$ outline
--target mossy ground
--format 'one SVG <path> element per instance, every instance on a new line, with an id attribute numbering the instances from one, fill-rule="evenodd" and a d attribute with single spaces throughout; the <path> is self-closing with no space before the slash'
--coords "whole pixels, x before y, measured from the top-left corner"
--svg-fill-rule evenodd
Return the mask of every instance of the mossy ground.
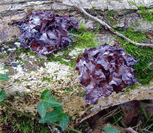
<path id="1" fill-rule="evenodd" d="M 120 46 L 124 48 L 128 54 L 130 54 L 134 55 L 135 59 L 140 59 L 140 61 L 134 66 L 133 67 L 136 71 L 135 76 L 139 81 L 140 83 L 144 85 L 145 84 L 149 84 L 149 82 L 153 80 L 153 64 L 152 66 L 153 60 L 153 49 L 148 47 L 142 47 L 134 45 L 118 37 L 117 36 L 117 40 L 122 44 Z M 131 27 L 124 31 L 118 31 L 121 33 L 126 36 L 132 40 L 136 42 L 143 42 L 147 43 L 150 42 L 148 38 L 146 37 L 146 33 L 141 31 L 133 31 L 135 30 Z M 137 13 L 144 19 L 142 20 L 152 22 L 153 20 L 153 9 L 148 9 L 142 5 L 138 6 L 137 6 L 135 2 L 129 1 L 130 2 L 134 5 L 138 7 L 139 12 Z M 139 24 L 138 24 L 134 26 L 139 26 Z M 118 30 L 118 28 L 115 29 Z"/>
<path id="2" fill-rule="evenodd" d="M 54 62 L 58 61 L 62 64 L 68 65 L 73 68 L 75 67 L 77 57 L 82 55 L 82 53 L 81 53 L 77 55 L 76 56 L 76 57 L 72 59 L 72 58 L 69 54 L 70 52 L 76 48 L 85 49 L 90 49 L 88 48 L 99 46 L 99 44 L 97 40 L 95 39 L 97 31 L 93 32 L 89 31 L 91 30 L 85 29 L 85 28 L 82 24 L 79 29 L 80 30 L 70 30 L 69 33 L 70 31 L 70 36 L 72 40 L 72 41 L 71 45 L 66 48 L 53 52 L 55 53 L 47 56 L 48 57 L 48 61 L 56 61 Z M 62 55 L 56 56 L 53 55 L 56 54 L 58 55 L 58 53 L 62 53 Z M 67 60 L 69 61 L 64 61 Z M 64 60 L 62 59 L 66 59 Z"/>
<path id="3" fill-rule="evenodd" d="M 23 115 L 17 115 L 17 112 L 12 113 L 14 112 L 5 111 L 1 111 L 1 114 L 0 119 L 3 120 L 0 124 L 2 124 L 1 127 L 2 127 L 4 132 L 13 132 L 18 133 L 16 132 L 25 133 L 34 132 L 45 133 L 43 132 L 47 133 L 50 133 L 50 131 L 48 127 L 47 128 L 47 124 L 41 124 L 40 125 L 39 120 L 27 117 Z"/>
<path id="4" fill-rule="evenodd" d="M 128 54 L 132 54 L 135 58 L 136 60 L 139 59 L 141 60 L 134 66 L 133 67 L 136 71 L 135 76 L 139 81 L 141 84 L 145 85 L 150 83 L 153 79 L 153 65 L 149 65 L 152 63 L 153 63 L 153 49 L 148 47 L 142 47 L 134 45 L 118 37 L 116 37 L 117 39 L 120 43 L 120 47 L 123 47 Z M 76 38 L 73 41 L 71 46 L 65 49 L 67 51 L 63 54 L 67 54 L 64 56 L 62 56 L 62 58 L 69 59 L 71 63 L 70 64 L 66 62 L 65 63 L 61 61 L 61 63 L 63 63 L 67 65 L 69 65 L 74 68 L 77 57 L 82 55 L 82 53 L 81 53 L 74 59 L 72 61 L 68 55 L 69 52 L 75 48 L 84 48 L 88 49 L 92 47 L 95 47 L 100 45 L 96 39 L 95 39 L 97 31 L 95 32 L 94 32 L 84 29 L 83 25 L 78 31 L 72 31 L 72 37 Z M 131 28 L 127 29 L 129 30 L 122 31 L 118 31 L 136 42 L 149 42 L 149 39 L 146 37 L 145 32 L 137 31 L 138 32 L 135 31 Z M 120 120 L 124 113 L 124 112 L 121 111 L 121 112 L 116 115 L 116 114 L 113 116 L 111 118 L 116 125 L 120 126 L 122 125 Z M 149 132 L 149 130 L 152 130 L 152 125 L 150 119 L 147 124 L 147 125 L 143 124 L 143 129 L 148 129 L 148 127 L 151 128 L 147 131 Z M 135 85 L 127 87 L 128 88 L 124 91 L 128 91 L 129 89 L 133 89 L 138 88 L 135 86 L 139 86 L 139 84 L 135 84 Z M 149 18 L 144 18 L 148 16 L 140 13 L 140 15 L 142 15 L 144 20 L 152 20 L 151 15 L 149 15 Z M 71 88 L 68 88 L 67 92 L 71 91 Z M 142 120 L 144 119 L 145 118 L 143 118 L 139 121 L 143 121 L 144 123 L 146 122 Z M 143 117 L 143 114 L 145 112 L 142 112 L 141 117 Z M 141 128 L 139 129 L 143 132 Z M 147 13 L 145 12 L 146 15 L 148 12 L 147 10 Z M 151 13 L 152 12 L 148 13 L 151 14 Z M 83 125 L 84 124 L 80 125 L 83 126 Z M 81 129 L 83 129 L 82 126 Z"/>
<path id="5" fill-rule="evenodd" d="M 139 11 L 138 13 L 145 21 L 149 21 L 152 22 L 153 20 L 153 9 L 146 9 L 148 8 L 140 4 L 139 6 L 136 4 L 137 3 L 130 0 L 128 2 L 137 7 Z"/>
<path id="6" fill-rule="evenodd" d="M 137 8 L 141 11 L 139 13 L 142 18 L 146 21 L 148 21 L 152 22 L 153 20 L 153 9 L 150 9 L 150 10 L 145 7 L 142 5 L 141 5 Z"/>
<path id="7" fill-rule="evenodd" d="M 133 67 L 136 71 L 135 76 L 139 81 L 142 84 L 149 84 L 149 83 L 153 78 L 153 66 L 151 65 L 150 65 L 153 61 L 152 55 L 153 57 L 153 52 L 152 48 L 146 47 L 142 47 L 131 44 L 128 42 L 118 37 L 117 36 L 117 40 L 121 43 L 120 47 L 122 47 L 126 50 L 127 54 L 132 54 L 135 58 L 136 60 L 139 59 L 141 60 L 134 66 Z M 92 47 L 96 47 L 103 44 L 99 44 L 97 40 L 95 39 L 97 31 L 93 32 L 86 30 L 85 29 L 82 25 L 81 27 L 78 31 L 74 31 L 70 32 L 72 33 L 71 35 L 75 38 L 72 43 L 69 47 L 62 50 L 58 50 L 57 53 L 62 51 L 64 55 L 55 57 L 54 55 L 49 55 L 49 61 L 58 61 L 63 64 L 68 65 L 69 65 L 73 68 L 75 67 L 76 61 L 77 57 L 82 55 L 82 53 L 78 54 L 76 57 L 76 58 L 72 59 L 71 58 L 69 55 L 69 54 L 73 49 L 77 48 L 88 49 Z M 146 37 L 145 32 L 137 31 L 137 32 L 135 31 L 131 28 L 127 29 L 129 30 L 123 31 L 118 31 L 136 42 L 139 42 L 148 41 L 150 40 Z M 71 60 L 68 62 L 62 61 L 64 60 L 62 59 Z"/>
<path id="8" fill-rule="evenodd" d="M 70 34 L 72 41 L 71 45 L 69 47 L 53 52 L 54 53 L 47 56 L 47 61 L 50 61 L 59 62 L 62 64 L 68 65 L 72 68 L 74 68 L 76 63 L 76 59 L 83 54 L 82 53 L 82 52 L 75 56 L 75 58 L 72 58 L 69 54 L 71 51 L 77 48 L 84 49 L 88 49 L 92 47 L 96 47 L 100 45 L 102 45 L 95 39 L 96 35 L 98 32 L 98 30 L 93 32 L 88 29 L 85 29 L 85 26 L 81 25 L 79 29 L 80 30 L 70 30 Z M 135 59 L 140 59 L 140 61 L 134 66 L 133 67 L 136 71 L 135 76 L 139 81 L 142 84 L 149 84 L 149 83 L 153 78 L 153 65 L 149 65 L 153 62 L 152 54 L 153 56 L 153 52 L 152 48 L 146 47 L 142 47 L 131 44 L 128 42 L 118 37 L 117 36 L 117 40 L 121 43 L 120 47 L 123 47 L 126 51 L 129 55 L 130 54 L 134 55 Z M 124 31 L 118 31 L 136 42 L 139 42 L 148 41 L 150 40 L 146 37 L 145 32 L 137 31 L 137 32 L 131 27 Z M 29 49 L 19 48 L 16 51 L 17 59 L 20 60 L 21 60 L 19 56 L 22 52 L 29 53 L 29 55 L 33 55 L 36 56 L 36 54 Z M 42 58 L 36 59 L 41 61 L 38 61 L 44 63 L 44 59 Z M 115 29 L 118 30 L 118 28 Z"/>
<path id="9" fill-rule="evenodd" d="M 84 28 L 84 26 L 81 26 L 79 30 L 70 30 L 70 34 L 72 41 L 71 45 L 65 49 L 59 50 L 50 55 L 47 56 L 47 60 L 50 61 L 57 61 L 63 64 L 71 66 L 73 69 L 75 66 L 77 57 L 82 55 L 82 53 L 78 54 L 75 58 L 72 59 L 69 55 L 70 52 L 76 48 L 88 49 L 92 47 L 95 47 L 100 45 L 96 39 L 95 39 L 97 31 L 94 32 Z M 140 61 L 132 68 L 136 69 L 135 77 L 138 79 L 141 84 L 149 84 L 150 80 L 151 82 L 153 78 L 153 65 L 149 64 L 153 62 L 153 51 L 151 48 L 147 47 L 141 47 L 131 44 L 128 42 L 122 39 L 117 37 L 117 40 L 122 44 L 119 46 L 124 48 L 128 54 L 133 54 L 136 59 L 140 59 Z M 11 113 L 8 111 L 5 112 L 1 111 L 1 118 L 0 116 L 1 121 L 0 121 L 4 128 L 10 129 L 11 131 L 28 132 L 36 131 L 41 132 L 51 132 L 48 129 L 47 125 L 39 124 L 38 120 L 34 119 L 21 115 L 21 116 L 16 113 L 17 112 Z M 144 32 L 138 31 L 140 32 L 136 32 L 131 28 L 127 29 L 129 30 L 123 31 L 118 31 L 120 32 L 128 37 L 132 40 L 139 42 L 146 40 L 148 41 Z M 16 51 L 17 55 L 17 59 L 20 60 L 19 55 L 23 52 L 36 56 L 37 55 L 28 49 L 20 48 L 19 47 Z M 119 118 L 120 118 L 121 114 L 117 115 L 119 116 L 114 116 L 113 118 L 115 122 Z M 51 78 L 43 78 L 42 82 L 48 80 L 46 81 L 50 82 Z M 72 88 L 71 87 L 66 89 L 67 93 L 71 92 Z M 58 53 L 62 53 L 62 56 L 53 56 Z M 70 60 L 69 62 L 64 61 L 63 59 Z M 151 15 L 148 16 L 150 16 L 149 21 L 152 20 Z M 144 19 L 147 20 L 145 17 L 148 15 L 144 15 Z M 4 57 L 4 54 L 0 56 Z M 40 61 L 44 62 L 44 59 Z M 140 14 L 143 16 L 142 12 Z"/>
<path id="10" fill-rule="evenodd" d="M 142 84 L 149 84 L 149 82 L 153 80 L 153 66 L 151 65 L 150 65 L 153 61 L 153 49 L 148 47 L 142 47 L 131 44 L 128 42 L 120 38 L 118 38 L 118 40 L 121 44 L 120 47 L 123 47 L 126 51 L 128 54 L 132 54 L 135 58 L 136 60 L 139 59 L 141 60 L 135 65 L 133 67 L 136 71 L 135 76 L 139 81 Z M 138 42 L 149 41 L 148 37 L 147 39 L 145 33 L 140 31 L 136 32 L 131 28 L 130 28 L 126 31 L 118 31 L 136 42 Z"/>
<path id="11" fill-rule="evenodd" d="M 70 65 L 73 69 L 75 65 L 77 57 L 82 55 L 82 52 L 73 59 L 69 56 L 69 54 L 73 49 L 77 48 L 88 49 L 92 47 L 95 47 L 100 45 L 96 39 L 95 39 L 97 31 L 96 32 L 92 32 L 92 31 L 86 29 L 85 30 L 83 26 L 77 31 L 71 31 L 71 38 L 73 37 L 74 41 L 73 39 L 72 45 L 64 49 L 60 50 L 59 50 L 50 55 L 48 55 L 47 60 L 50 61 L 57 61 L 61 63 L 66 65 Z M 153 57 L 152 59 L 153 51 L 151 48 L 147 47 L 141 47 L 131 44 L 128 42 L 122 39 L 117 37 L 117 40 L 122 44 L 119 46 L 124 48 L 128 54 L 133 54 L 136 59 L 140 59 L 140 61 L 132 68 L 136 69 L 135 77 L 138 79 L 141 84 L 149 84 L 149 82 L 153 79 L 152 74 L 153 76 L 153 69 L 152 65 L 150 68 L 149 63 L 153 62 Z M 4 113 L 1 118 L 2 122 L 3 120 L 3 129 L 7 128 L 11 130 L 23 132 L 39 131 L 40 132 L 50 132 L 49 127 L 48 129 L 47 125 L 40 124 L 37 120 L 23 116 L 19 116 L 15 113 L 3 112 L 1 113 Z M 135 41 L 140 42 L 144 40 L 148 40 L 145 35 L 145 33 L 140 32 L 136 32 L 129 28 L 129 30 L 125 31 L 119 31 L 123 34 Z M 36 55 L 36 54 L 27 49 L 19 48 L 17 51 L 18 59 L 21 52 L 29 53 L 29 52 L 33 54 L 31 55 Z M 119 116 L 113 116 L 114 121 L 116 122 L 117 120 L 121 115 L 119 113 Z M 42 82 L 48 80 L 46 81 L 50 82 L 51 78 L 43 78 Z M 66 89 L 67 93 L 71 93 L 72 88 L 68 88 Z M 59 54 L 57 53 L 62 53 L 62 56 L 54 56 L 54 54 Z M 63 59 L 70 60 L 69 62 L 64 61 Z M 6 115 L 6 113 L 10 114 L 11 115 Z M 128 87 L 127 90 L 125 91 L 128 91 Z"/>

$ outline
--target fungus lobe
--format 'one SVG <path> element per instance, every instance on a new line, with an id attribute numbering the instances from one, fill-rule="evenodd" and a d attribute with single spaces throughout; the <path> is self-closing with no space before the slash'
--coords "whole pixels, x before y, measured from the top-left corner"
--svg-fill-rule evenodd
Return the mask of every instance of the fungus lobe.
<path id="1" fill-rule="evenodd" d="M 85 102 L 92 104 L 97 104 L 99 98 L 103 98 L 107 97 L 114 91 L 118 93 L 120 91 L 127 86 L 132 85 L 136 82 L 137 82 L 137 80 L 134 76 L 134 74 L 135 70 L 131 67 L 134 65 L 140 60 L 134 60 L 134 56 L 126 54 L 125 50 L 122 48 L 118 48 L 118 46 L 111 46 L 107 44 L 105 44 L 98 47 L 94 47 L 84 51 L 83 56 L 78 57 L 77 61 L 76 59 L 76 64 L 75 69 L 79 71 L 80 77 L 80 83 L 85 86 L 85 94 L 86 92 Z"/>
<path id="2" fill-rule="evenodd" d="M 65 16 L 61 17 L 59 16 L 55 16 L 55 13 L 52 11 L 48 11 L 41 10 L 37 11 L 31 11 L 28 16 L 27 19 L 22 20 L 18 22 L 14 22 L 10 25 L 18 26 L 20 28 L 21 32 L 19 39 L 20 39 L 21 45 L 22 47 L 31 49 L 35 52 L 39 54 L 46 55 L 51 53 L 56 50 L 61 49 L 70 45 L 71 41 L 68 34 L 68 28 L 72 27 L 78 29 L 78 22 L 73 21 L 71 17 Z"/>

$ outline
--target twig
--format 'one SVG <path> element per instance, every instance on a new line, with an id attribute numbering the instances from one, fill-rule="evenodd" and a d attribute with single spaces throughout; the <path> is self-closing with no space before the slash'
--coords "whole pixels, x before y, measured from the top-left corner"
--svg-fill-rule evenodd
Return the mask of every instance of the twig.
<path id="1" fill-rule="evenodd" d="M 109 25 L 103 21 L 94 16 L 93 16 L 84 10 L 80 5 L 81 4 L 75 3 L 71 0 L 70 1 L 73 5 L 75 7 L 80 10 L 80 11 L 86 15 L 90 18 L 92 18 L 94 20 L 98 22 L 103 26 L 108 28 L 111 32 L 124 39 L 133 44 L 135 44 L 139 46 L 145 46 L 152 47 L 153 49 L 153 44 L 139 43 L 133 41 L 127 37 L 120 33 L 116 31 L 114 30 L 116 29 L 114 29 Z"/>

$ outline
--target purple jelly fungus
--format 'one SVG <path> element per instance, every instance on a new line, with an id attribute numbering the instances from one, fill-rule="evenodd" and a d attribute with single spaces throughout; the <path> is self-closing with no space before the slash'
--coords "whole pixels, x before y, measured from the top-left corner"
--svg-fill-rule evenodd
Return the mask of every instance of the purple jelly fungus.
<path id="1" fill-rule="evenodd" d="M 47 55 L 51 53 L 56 50 L 64 48 L 70 45 L 71 41 L 68 33 L 68 29 L 72 27 L 76 29 L 78 29 L 79 25 L 78 22 L 73 21 L 71 17 L 65 16 L 59 17 L 61 16 L 55 16 L 55 13 L 52 11 L 48 11 L 40 10 L 38 11 L 31 11 L 27 17 L 27 19 L 22 20 L 18 22 L 14 22 L 11 24 L 20 28 L 21 33 L 19 38 L 21 43 L 21 46 L 25 48 L 29 48 L 38 54 L 45 55 Z"/>
<path id="2" fill-rule="evenodd" d="M 84 87 L 85 85 L 85 91 L 86 95 L 85 100 L 86 103 L 95 104 L 97 104 L 99 98 L 105 98 L 109 96 L 113 91 L 117 92 L 117 93 L 127 86 L 132 85 L 136 82 L 138 82 L 138 81 L 134 76 L 135 70 L 131 67 L 134 65 L 140 60 L 134 60 L 134 56 L 126 54 L 125 50 L 123 48 L 119 48 L 118 45 L 113 46 L 107 45 L 109 44 L 105 44 L 98 47 L 93 47 L 89 49 L 84 51 L 83 56 L 78 57 L 77 61 L 76 59 L 76 64 L 75 69 L 79 71 L 80 77 L 80 82 Z"/>

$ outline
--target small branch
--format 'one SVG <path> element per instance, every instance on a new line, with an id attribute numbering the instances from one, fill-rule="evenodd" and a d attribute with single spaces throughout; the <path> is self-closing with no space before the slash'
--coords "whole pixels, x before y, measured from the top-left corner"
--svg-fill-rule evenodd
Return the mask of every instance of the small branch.
<path id="1" fill-rule="evenodd" d="M 139 43 L 133 41 L 127 37 L 120 33 L 116 31 L 114 30 L 116 29 L 114 29 L 109 25 L 103 21 L 99 19 L 98 18 L 93 16 L 84 10 L 80 5 L 80 4 L 77 3 L 77 4 L 73 2 L 70 0 L 74 7 L 75 7 L 80 10 L 80 11 L 86 15 L 90 18 L 91 18 L 96 21 L 98 22 L 103 26 L 108 28 L 111 32 L 124 39 L 133 44 L 135 44 L 139 46 L 147 46 L 153 48 L 153 44 Z"/>

